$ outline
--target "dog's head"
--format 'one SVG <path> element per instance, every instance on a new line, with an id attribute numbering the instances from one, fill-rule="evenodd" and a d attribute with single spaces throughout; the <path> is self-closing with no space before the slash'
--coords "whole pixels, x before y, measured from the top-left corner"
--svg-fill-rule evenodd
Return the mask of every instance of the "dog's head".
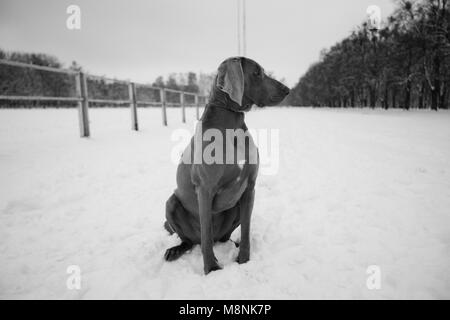
<path id="1" fill-rule="evenodd" d="M 215 85 L 218 89 L 228 94 L 229 98 L 236 104 L 234 107 L 235 111 L 249 111 L 254 103 L 260 107 L 267 106 L 274 106 L 281 102 L 289 93 L 289 88 L 284 85 L 280 82 L 266 75 L 263 68 L 259 64 L 252 60 L 244 57 L 235 57 L 228 59 L 221 63 L 219 67 Z"/>

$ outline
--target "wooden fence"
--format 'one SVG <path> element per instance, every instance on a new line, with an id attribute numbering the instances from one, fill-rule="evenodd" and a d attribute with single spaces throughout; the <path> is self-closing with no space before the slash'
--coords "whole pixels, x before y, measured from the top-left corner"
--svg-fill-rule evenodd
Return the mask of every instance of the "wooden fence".
<path id="1" fill-rule="evenodd" d="M 92 75 L 86 73 L 68 69 L 57 68 L 41 66 L 0 59 L 0 64 L 33 69 L 51 72 L 61 73 L 75 76 L 76 93 L 76 97 L 59 97 L 37 96 L 24 96 L 0 95 L 0 100 L 17 100 L 40 101 L 56 101 L 77 102 L 78 107 L 80 134 L 81 137 L 90 137 L 88 110 L 89 112 L 89 103 L 99 103 L 119 105 L 120 104 L 128 104 L 131 111 L 131 124 L 132 130 L 139 130 L 137 109 L 138 105 L 160 105 L 162 112 L 162 121 L 164 126 L 167 126 L 167 114 L 166 109 L 167 105 L 178 105 L 181 109 L 181 114 L 182 122 L 185 123 L 186 119 L 185 107 L 189 105 L 196 107 L 196 116 L 199 120 L 199 104 L 206 104 L 206 97 L 193 93 L 170 89 L 154 87 L 149 85 L 142 84 Z M 126 84 L 128 87 L 128 100 L 114 100 L 89 98 L 88 79 L 96 79 L 109 81 Z M 141 100 L 137 100 L 137 87 L 143 87 L 159 91 L 159 101 Z M 167 92 L 170 92 L 179 95 L 179 102 L 167 102 Z M 194 96 L 194 102 L 189 104 L 186 100 L 184 96 Z"/>

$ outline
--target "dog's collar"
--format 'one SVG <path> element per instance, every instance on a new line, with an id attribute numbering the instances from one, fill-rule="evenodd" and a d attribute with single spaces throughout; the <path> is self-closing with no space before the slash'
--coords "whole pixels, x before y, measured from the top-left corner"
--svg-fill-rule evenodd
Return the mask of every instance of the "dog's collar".
<path id="1" fill-rule="evenodd" d="M 245 112 L 241 110 L 236 110 L 223 105 L 215 104 L 208 104 L 208 106 L 216 107 L 229 111 L 240 114 L 242 114 Z"/>
<path id="2" fill-rule="evenodd" d="M 229 107 L 228 104 L 223 105 L 221 104 L 208 103 L 207 105 L 210 106 L 212 106 L 224 109 L 228 111 L 231 111 L 235 113 L 241 114 L 245 113 L 245 112 L 250 110 L 253 104 L 249 104 L 245 106 L 243 106 L 243 110 L 237 110 Z"/>

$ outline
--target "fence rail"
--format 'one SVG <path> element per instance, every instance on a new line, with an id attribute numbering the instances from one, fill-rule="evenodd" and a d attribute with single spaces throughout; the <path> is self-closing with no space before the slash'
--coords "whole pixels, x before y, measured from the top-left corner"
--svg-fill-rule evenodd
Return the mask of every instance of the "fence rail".
<path id="1" fill-rule="evenodd" d="M 0 95 L 0 100 L 23 101 L 56 101 L 77 102 L 78 106 L 80 137 L 89 137 L 90 133 L 88 113 L 89 109 L 89 103 L 98 103 L 121 105 L 125 104 L 129 105 L 131 112 L 131 124 L 132 130 L 139 131 L 137 109 L 138 105 L 160 105 L 162 112 L 162 121 L 164 126 L 167 126 L 167 117 L 166 106 L 180 106 L 182 123 L 186 123 L 186 119 L 185 106 L 196 106 L 196 118 L 199 119 L 199 111 L 200 97 L 206 103 L 207 97 L 195 93 L 165 88 L 154 87 L 154 86 L 127 81 L 114 79 L 85 73 L 69 69 L 63 69 L 36 65 L 0 59 L 0 64 L 17 67 L 28 68 L 50 72 L 56 72 L 71 75 L 75 75 L 76 97 L 33 96 Z M 88 79 L 111 81 L 111 82 L 124 84 L 128 86 L 128 99 L 101 99 L 89 97 Z M 159 101 L 138 100 L 137 95 L 137 88 L 147 88 L 159 91 Z M 179 102 L 167 102 L 167 92 L 174 93 L 179 95 Z M 194 102 L 187 102 L 184 96 L 194 96 Z"/>

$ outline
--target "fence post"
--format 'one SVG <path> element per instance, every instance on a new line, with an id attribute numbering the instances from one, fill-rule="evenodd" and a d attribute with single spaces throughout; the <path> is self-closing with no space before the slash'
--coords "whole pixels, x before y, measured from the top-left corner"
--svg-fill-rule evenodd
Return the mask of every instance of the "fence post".
<path id="1" fill-rule="evenodd" d="M 181 92 L 180 95 L 180 103 L 182 115 L 182 122 L 185 123 L 186 123 L 186 116 L 185 111 L 184 92 Z"/>
<path id="2" fill-rule="evenodd" d="M 136 87 L 135 83 L 131 82 L 128 84 L 129 88 L 129 95 L 131 114 L 132 126 L 132 130 L 138 131 L 138 123 L 137 108 Z"/>
<path id="3" fill-rule="evenodd" d="M 167 122 L 166 105 L 166 96 L 164 88 L 161 88 L 160 91 L 160 96 L 162 111 L 162 117 L 163 125 L 166 126 L 167 126 Z"/>
<path id="4" fill-rule="evenodd" d="M 199 101 L 197 93 L 194 97 L 195 97 L 196 114 L 196 119 L 199 120 Z"/>
<path id="5" fill-rule="evenodd" d="M 82 72 L 76 73 L 76 86 L 77 96 L 82 99 L 78 103 L 79 122 L 80 132 L 80 137 L 89 137 L 90 135 L 88 112 L 89 103 L 88 96 L 88 91 L 86 75 Z"/>

